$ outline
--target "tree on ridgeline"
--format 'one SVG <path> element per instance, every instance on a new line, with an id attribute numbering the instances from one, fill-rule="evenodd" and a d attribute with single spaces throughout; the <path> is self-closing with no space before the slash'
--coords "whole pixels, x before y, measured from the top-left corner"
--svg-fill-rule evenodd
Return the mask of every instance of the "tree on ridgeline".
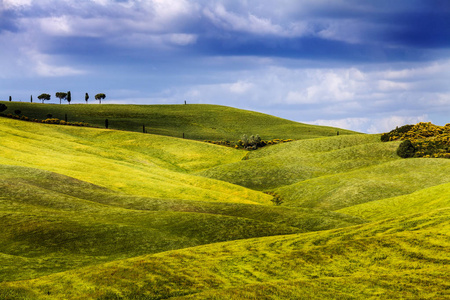
<path id="1" fill-rule="evenodd" d="M 49 101 L 51 99 L 51 95 L 49 94 L 44 93 L 40 95 L 39 94 L 38 99 L 42 101 L 43 104 L 44 102 L 45 101 Z"/>
<path id="2" fill-rule="evenodd" d="M 10 95 L 9 97 L 9 101 L 11 102 L 12 101 L 12 97 Z"/>
<path id="3" fill-rule="evenodd" d="M 60 99 L 60 103 L 61 105 L 61 100 L 64 100 L 62 99 L 66 100 L 67 94 L 68 93 L 62 92 L 57 92 L 55 95 L 56 97 Z"/>
<path id="4" fill-rule="evenodd" d="M 33 98 L 31 94 L 30 99 L 31 104 L 33 102 Z"/>
<path id="5" fill-rule="evenodd" d="M 67 95 L 66 101 L 70 104 L 71 100 L 71 92 L 69 91 L 68 90 Z"/>
<path id="6" fill-rule="evenodd" d="M 89 97 L 88 92 L 87 94 L 86 92 L 85 97 L 86 105 L 88 103 Z"/>
<path id="7" fill-rule="evenodd" d="M 106 98 L 106 95 L 104 93 L 100 93 L 95 95 L 95 99 L 99 101 L 99 104 L 101 104 L 101 100 Z"/>

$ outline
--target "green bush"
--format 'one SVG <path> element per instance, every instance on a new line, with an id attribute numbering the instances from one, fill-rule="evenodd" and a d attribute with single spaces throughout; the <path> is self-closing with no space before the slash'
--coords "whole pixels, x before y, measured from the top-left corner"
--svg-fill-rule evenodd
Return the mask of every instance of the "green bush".
<path id="1" fill-rule="evenodd" d="M 414 157 L 416 149 L 410 140 L 406 140 L 402 142 L 397 150 L 397 155 L 398 155 L 403 158 L 407 158 Z"/>

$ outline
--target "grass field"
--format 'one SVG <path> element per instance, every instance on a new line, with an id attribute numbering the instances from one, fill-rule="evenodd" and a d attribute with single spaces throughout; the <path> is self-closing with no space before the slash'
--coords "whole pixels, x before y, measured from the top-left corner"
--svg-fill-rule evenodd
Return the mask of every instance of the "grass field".
<path id="1" fill-rule="evenodd" d="M 445 299 L 450 296 L 450 289 L 448 265 L 450 261 L 447 250 L 450 245 L 450 209 L 443 209 L 428 213 L 331 231 L 254 239 L 215 244 L 139 257 L 52 275 L 38 279 L 1 284 L 3 295 L 17 295 L 39 299 L 60 299 L 68 296 L 72 299 L 161 299 L 165 298 L 184 299 L 297 299 L 301 298 L 320 299 L 364 299 L 368 298 L 399 299 Z"/>
<path id="2" fill-rule="evenodd" d="M 4 102 L 9 106 L 17 105 L 26 116 L 26 108 L 37 115 L 54 106 L 53 114 L 68 112 L 99 122 L 107 115 L 128 125 L 121 130 L 51 125 L 0 118 L 0 299 L 363 299 L 450 299 L 450 159 L 401 159 L 395 153 L 400 142 L 381 143 L 379 135 L 347 134 L 336 135 L 335 129 L 299 124 L 265 115 L 217 106 L 188 105 L 168 106 L 59 105 Z M 270 138 L 293 138 L 297 141 L 267 147 L 254 151 L 239 150 L 193 140 L 171 137 L 178 128 L 192 128 L 196 139 L 239 138 L 242 133 L 266 135 Z M 136 132 L 127 120 L 131 117 L 137 124 L 152 114 L 163 116 L 158 121 L 168 136 Z M 284 200 L 280 206 L 274 205 L 269 191 Z M 237 133 L 239 128 L 251 131 Z"/>
<path id="3" fill-rule="evenodd" d="M 355 134 L 351 131 L 329 127 L 303 124 L 260 113 L 222 106 L 214 105 L 133 105 L 83 104 L 65 105 L 0 101 L 8 107 L 4 114 L 12 113 L 16 110 L 20 110 L 22 114 L 30 118 L 46 119 L 47 114 L 51 114 L 55 118 L 64 120 L 66 115 L 69 122 L 86 122 L 92 125 L 104 128 L 106 119 L 108 119 L 109 128 L 114 129 L 142 132 L 144 124 L 148 133 L 178 137 L 183 137 L 183 132 L 186 138 L 197 140 L 224 140 L 236 141 L 241 138 L 243 134 L 252 135 L 258 134 L 265 140 L 277 139 L 298 139 L 313 138 L 325 136 L 333 136 L 337 134 Z"/>

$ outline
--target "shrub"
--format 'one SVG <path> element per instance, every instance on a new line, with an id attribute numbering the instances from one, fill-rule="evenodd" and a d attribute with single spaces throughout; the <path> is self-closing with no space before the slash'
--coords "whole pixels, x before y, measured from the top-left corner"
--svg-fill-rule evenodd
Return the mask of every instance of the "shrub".
<path id="1" fill-rule="evenodd" d="M 397 150 L 397 155 L 403 158 L 407 158 L 414 157 L 416 150 L 414 146 L 410 140 L 406 140 L 402 142 Z"/>

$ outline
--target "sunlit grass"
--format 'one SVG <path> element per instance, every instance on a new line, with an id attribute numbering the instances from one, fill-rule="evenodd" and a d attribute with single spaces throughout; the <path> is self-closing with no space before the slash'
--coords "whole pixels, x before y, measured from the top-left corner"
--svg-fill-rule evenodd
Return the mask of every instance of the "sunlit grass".
<path id="1" fill-rule="evenodd" d="M 0 293 L 0 299 L 363 299 L 445 299 L 450 297 L 449 271 L 450 223 L 450 161 L 442 159 L 401 159 L 395 154 L 398 142 L 381 143 L 378 135 L 341 135 L 316 127 L 290 127 L 292 123 L 260 114 L 213 106 L 171 106 L 139 107 L 92 105 L 59 105 L 23 104 L 22 108 L 27 109 L 55 107 L 57 114 L 67 109 L 101 122 L 106 115 L 122 113 L 121 120 L 154 116 L 169 136 L 181 128 L 197 128 L 196 138 L 226 132 L 225 137 L 233 137 L 241 129 L 258 129 L 274 137 L 312 138 L 317 134 L 323 137 L 272 146 L 249 152 L 185 139 L 124 131 L 49 125 L 0 118 Z M 269 190 L 278 194 L 284 202 L 279 207 L 271 203 L 271 196 L 260 192 Z M 194 120 L 197 113 L 201 118 L 192 125 L 187 120 Z"/>
<path id="2" fill-rule="evenodd" d="M 139 257 L 44 277 L 33 280 L 0 284 L 3 293 L 23 293 L 37 298 L 56 299 L 67 297 L 74 299 L 99 298 L 132 299 L 180 297 L 178 299 L 247 299 L 252 298 L 291 299 L 305 295 L 312 299 L 375 298 L 444 299 L 450 295 L 448 267 L 449 259 L 447 250 L 450 245 L 450 209 L 443 209 L 424 214 L 371 224 L 331 231 L 278 237 L 271 237 L 215 244 Z"/>
<path id="3" fill-rule="evenodd" d="M 398 143 L 381 143 L 378 135 L 351 135 L 335 137 L 297 141 L 264 148 L 250 153 L 247 160 L 220 165 L 198 173 L 203 176 L 217 179 L 237 184 L 257 190 L 269 190 L 296 183 L 304 180 L 349 171 L 400 159 L 395 153 Z"/>
<path id="4" fill-rule="evenodd" d="M 383 199 L 371 202 L 353 206 L 339 210 L 341 212 L 370 220 L 380 220 L 388 218 L 393 218 L 437 209 L 450 207 L 450 183 L 439 185 L 417 191 L 411 194 L 390 198 Z"/>
<path id="5" fill-rule="evenodd" d="M 363 203 L 412 193 L 421 189 L 430 187 L 450 182 L 450 161 L 443 159 L 402 159 L 349 172 L 315 178 L 277 189 L 276 192 L 282 196 L 287 206 L 318 208 L 330 210 L 335 210 Z"/>
<path id="6" fill-rule="evenodd" d="M 188 174 L 220 164 L 239 160 L 245 155 L 243 151 L 194 141 L 128 132 L 38 124 L 6 119 L 0 119 L 0 149 L 2 153 L 0 160 L 1 164 L 40 168 L 86 181 L 118 191 L 136 195 L 164 198 L 173 198 L 206 201 L 215 201 L 253 203 L 270 203 L 270 196 L 227 183 Z"/>
<path id="7" fill-rule="evenodd" d="M 289 138 L 296 139 L 313 138 L 325 136 L 334 136 L 338 133 L 343 134 L 352 134 L 352 131 L 329 127 L 304 124 L 291 121 L 260 113 L 223 106 L 194 104 L 182 105 L 124 105 L 92 104 L 60 105 L 17 102 L 0 102 L 5 104 L 8 108 L 4 113 L 12 113 L 16 110 L 21 110 L 22 114 L 30 118 L 45 119 L 50 112 L 53 117 L 64 120 L 66 114 L 69 122 L 78 122 L 83 121 L 102 128 L 105 126 L 105 119 L 109 120 L 109 128 L 116 129 L 143 132 L 143 124 L 149 133 L 172 136 L 182 138 L 184 133 L 186 138 L 198 140 L 232 140 L 236 141 L 244 135 L 259 134 L 264 140 Z"/>
<path id="8" fill-rule="evenodd" d="M 132 196 L 114 191 L 58 174 L 40 170 L 13 166 L 0 166 L 0 219 L 2 227 L 0 234 L 0 281 L 6 281 L 32 278 L 89 265 L 118 259 L 217 242 L 257 237 L 330 229 L 361 223 L 360 219 L 336 213 L 304 209 L 295 210 L 272 206 L 224 203 L 170 199 L 160 199 Z"/>

